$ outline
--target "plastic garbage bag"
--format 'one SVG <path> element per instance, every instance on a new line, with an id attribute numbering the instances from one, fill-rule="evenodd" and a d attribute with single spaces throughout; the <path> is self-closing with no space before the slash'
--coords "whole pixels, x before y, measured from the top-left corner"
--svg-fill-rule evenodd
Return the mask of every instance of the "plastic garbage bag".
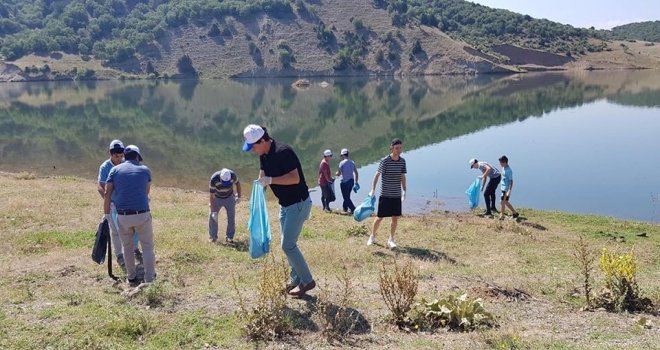
<path id="1" fill-rule="evenodd" d="M 354 219 L 359 222 L 363 221 L 369 217 L 375 210 L 375 196 L 367 196 L 363 202 L 359 206 L 355 208 L 353 215 Z"/>
<path id="2" fill-rule="evenodd" d="M 475 180 L 465 192 L 468 198 L 468 202 L 471 210 L 477 207 L 478 208 L 481 189 L 481 182 L 480 178 L 476 178 Z"/>
<path id="3" fill-rule="evenodd" d="M 355 183 L 352 190 L 356 193 L 360 190 L 360 185 L 357 183 Z"/>
<path id="4" fill-rule="evenodd" d="M 251 258 L 255 259 L 267 255 L 270 249 L 271 233 L 264 189 L 257 180 L 253 184 L 249 207 L 250 211 L 249 212 L 248 229 L 250 233 L 250 239 L 249 250 Z"/>

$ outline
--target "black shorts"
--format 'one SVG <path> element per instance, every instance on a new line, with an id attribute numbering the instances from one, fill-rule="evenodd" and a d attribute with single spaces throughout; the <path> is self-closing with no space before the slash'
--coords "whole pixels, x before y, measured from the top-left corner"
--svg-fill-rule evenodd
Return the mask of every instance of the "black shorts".
<path id="1" fill-rule="evenodd" d="M 504 191 L 502 191 L 502 193 L 501 200 L 504 201 L 504 200 L 508 201 L 510 200 L 510 196 L 506 196 L 506 192 Z"/>
<path id="2" fill-rule="evenodd" d="M 401 198 L 384 197 L 380 196 L 379 199 L 378 204 L 377 217 L 381 218 L 385 217 L 402 216 L 402 205 Z"/>

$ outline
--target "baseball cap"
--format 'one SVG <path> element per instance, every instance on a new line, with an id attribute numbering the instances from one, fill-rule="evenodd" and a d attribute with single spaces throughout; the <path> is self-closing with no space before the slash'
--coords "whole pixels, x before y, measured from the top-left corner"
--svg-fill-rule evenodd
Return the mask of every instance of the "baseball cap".
<path id="1" fill-rule="evenodd" d="M 349 154 L 349 153 L 348 149 L 345 148 L 341 150 L 340 155 L 345 155 Z"/>
<path id="2" fill-rule="evenodd" d="M 477 159 L 473 158 L 469 160 L 470 169 L 471 168 L 472 168 L 473 165 L 478 162 Z"/>
<path id="3" fill-rule="evenodd" d="M 124 146 L 121 140 L 116 139 L 110 142 L 109 149 L 111 151 L 122 151 L 124 150 Z"/>
<path id="4" fill-rule="evenodd" d="M 143 159 L 141 155 L 140 150 L 136 145 L 128 145 L 124 150 L 125 154 L 128 154 L 133 152 L 137 153 L 139 162 L 140 161 L 144 160 Z"/>
<path id="5" fill-rule="evenodd" d="M 333 155 L 331 150 L 330 149 L 326 149 L 323 153 L 324 156 L 331 156 Z"/>
<path id="6" fill-rule="evenodd" d="M 230 181 L 231 179 L 231 172 L 229 169 L 225 168 L 223 168 L 220 172 L 220 177 L 222 181 Z"/>
<path id="7" fill-rule="evenodd" d="M 243 133 L 245 141 L 243 147 L 243 151 L 250 151 L 255 143 L 261 139 L 265 135 L 265 131 L 260 125 L 250 124 L 244 129 Z"/>

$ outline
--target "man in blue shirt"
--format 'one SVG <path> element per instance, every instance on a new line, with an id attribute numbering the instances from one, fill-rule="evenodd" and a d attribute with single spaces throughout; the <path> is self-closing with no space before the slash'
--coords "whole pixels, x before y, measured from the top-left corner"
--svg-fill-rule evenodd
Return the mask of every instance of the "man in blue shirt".
<path id="1" fill-rule="evenodd" d="M 340 153 L 342 160 L 339 165 L 339 169 L 335 175 L 343 177 L 340 184 L 340 187 L 343 199 L 343 211 L 351 213 L 355 210 L 355 206 L 350 197 L 351 195 L 351 191 L 358 180 L 359 175 L 354 162 L 349 157 L 349 149 L 343 148 Z"/>
<path id="2" fill-rule="evenodd" d="M 513 186 L 513 176 L 512 171 L 508 163 L 508 157 L 504 155 L 498 159 L 502 168 L 502 178 L 501 189 L 502 193 L 501 202 L 501 210 L 500 219 L 504 219 L 505 209 L 508 208 L 511 210 L 513 219 L 517 219 L 519 215 L 510 202 L 510 198 Z"/>
<path id="3" fill-rule="evenodd" d="M 137 280 L 134 252 L 133 232 L 137 232 L 140 243 L 143 249 L 143 258 L 145 271 L 144 282 L 151 283 L 155 278 L 155 257 L 153 235 L 152 218 L 149 207 L 149 196 L 151 181 L 151 173 L 148 167 L 140 164 L 143 159 L 137 146 L 129 144 L 124 151 L 125 162 L 112 168 L 108 176 L 105 193 L 104 210 L 105 217 L 110 221 L 111 202 L 114 202 L 117 210 L 119 234 L 123 245 L 128 281 L 131 286 L 136 286 L 142 282 Z"/>
<path id="4" fill-rule="evenodd" d="M 97 190 L 103 199 L 105 195 L 106 182 L 111 169 L 115 166 L 123 162 L 124 152 L 124 146 L 121 140 L 116 139 L 110 143 L 109 150 L 110 158 L 105 161 L 100 165 L 97 186 Z M 114 246 L 114 250 L 118 263 L 122 269 L 125 269 L 125 265 L 122 245 L 119 236 L 117 225 L 117 218 L 116 209 L 113 202 L 111 205 L 112 220 L 108 221 L 111 234 L 111 241 Z M 142 255 L 137 247 L 138 241 L 137 232 L 134 236 L 135 248 L 135 256 L 140 260 L 142 259 Z"/>

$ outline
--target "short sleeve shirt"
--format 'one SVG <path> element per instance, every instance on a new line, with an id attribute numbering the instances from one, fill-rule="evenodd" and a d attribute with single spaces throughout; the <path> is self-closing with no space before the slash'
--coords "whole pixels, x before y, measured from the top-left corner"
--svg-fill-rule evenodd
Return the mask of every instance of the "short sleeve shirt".
<path id="1" fill-rule="evenodd" d="M 512 169 L 508 166 L 507 166 L 502 169 L 502 175 L 501 190 L 504 192 L 508 191 L 513 180 L 513 174 Z"/>
<path id="2" fill-rule="evenodd" d="M 271 184 L 270 187 L 277 198 L 281 206 L 286 207 L 305 200 L 309 197 L 309 193 L 300 161 L 291 147 L 285 144 L 277 142 L 273 139 L 269 153 L 260 156 L 260 169 L 264 171 L 265 176 L 276 177 L 284 175 L 297 168 L 299 174 L 300 180 L 299 184 L 289 185 L 279 185 Z"/>
<path id="3" fill-rule="evenodd" d="M 496 178 L 500 176 L 501 175 L 499 171 L 494 167 L 485 162 L 479 162 L 478 165 L 479 170 L 481 170 L 484 174 L 486 170 L 486 166 L 488 166 L 492 169 L 488 176 L 490 178 Z"/>
<path id="4" fill-rule="evenodd" d="M 320 186 L 325 186 L 329 184 L 331 182 L 328 180 L 332 178 L 331 173 L 330 166 L 327 161 L 324 159 L 320 162 L 319 169 L 319 178 L 318 182 Z"/>
<path id="5" fill-rule="evenodd" d="M 354 179 L 354 173 L 356 169 L 356 166 L 354 162 L 350 159 L 345 159 L 340 162 L 339 167 L 342 177 L 342 182 L 347 182 Z"/>
<path id="6" fill-rule="evenodd" d="M 233 185 L 239 182 L 237 176 L 234 172 L 230 170 L 231 176 L 230 181 L 223 181 L 220 175 L 220 171 L 214 173 L 211 177 L 209 185 L 209 192 L 214 193 L 217 198 L 227 199 L 233 195 Z"/>
<path id="7" fill-rule="evenodd" d="M 102 163 L 99 168 L 98 183 L 102 184 L 106 184 L 107 179 L 111 169 L 115 166 L 112 162 L 111 159 L 108 159 Z"/>
<path id="8" fill-rule="evenodd" d="M 378 170 L 382 177 L 381 188 L 381 196 L 391 198 L 401 198 L 402 194 L 401 182 L 403 175 L 407 173 L 406 163 L 404 158 L 400 157 L 397 161 L 392 159 L 391 155 L 389 155 L 382 159 L 379 165 Z"/>
<path id="9" fill-rule="evenodd" d="M 135 211 L 149 210 L 148 196 L 146 190 L 147 186 L 151 181 L 151 174 L 150 170 L 147 166 L 142 165 L 135 161 L 126 161 L 112 168 L 108 176 L 107 183 L 113 183 L 113 202 L 118 210 L 137 210 Z"/>

